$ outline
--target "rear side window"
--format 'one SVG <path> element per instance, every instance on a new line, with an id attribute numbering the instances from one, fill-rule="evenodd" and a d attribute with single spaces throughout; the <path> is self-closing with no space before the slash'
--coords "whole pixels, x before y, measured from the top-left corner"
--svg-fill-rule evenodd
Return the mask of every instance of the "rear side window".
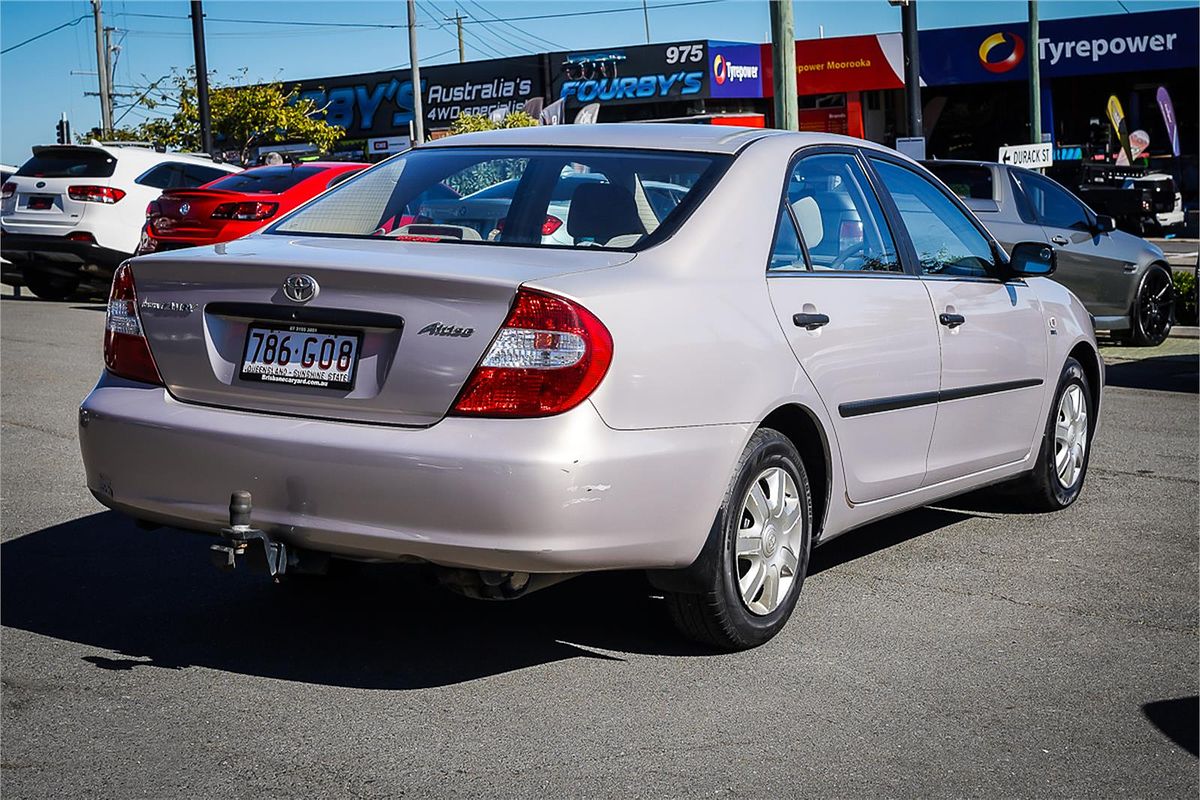
<path id="1" fill-rule="evenodd" d="M 272 166 L 256 168 L 233 174 L 214 183 L 207 188 L 248 193 L 280 193 L 288 190 L 307 178 L 317 175 L 322 171 L 322 167 L 288 166 Z"/>
<path id="2" fill-rule="evenodd" d="M 982 199 L 995 200 L 992 169 L 977 165 L 926 162 L 925 166 L 940 179 L 959 197 L 965 199 Z"/>
<path id="3" fill-rule="evenodd" d="M 104 151 L 87 148 L 63 147 L 45 149 L 36 154 L 17 171 L 18 176 L 50 178 L 80 177 L 99 178 L 111 177 L 114 173 L 116 165 L 116 159 Z"/>
<path id="4" fill-rule="evenodd" d="M 500 245 L 631 249 L 666 235 L 697 204 L 728 163 L 728 157 L 703 154 L 588 148 L 489 148 L 443 147 L 409 151 L 369 170 L 285 218 L 268 230 L 272 233 L 381 237 L 420 242 L 448 241 Z M 669 186 L 681 196 L 677 206 L 654 201 L 647 186 Z"/>

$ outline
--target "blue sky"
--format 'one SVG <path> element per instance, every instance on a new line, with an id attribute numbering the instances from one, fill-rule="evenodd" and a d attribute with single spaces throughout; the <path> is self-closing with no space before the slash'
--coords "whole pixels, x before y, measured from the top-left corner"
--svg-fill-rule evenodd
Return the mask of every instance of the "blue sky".
<path id="1" fill-rule="evenodd" d="M 235 24 L 216 21 L 223 18 L 314 22 L 403 24 L 406 20 L 402 0 L 367 2 L 347 0 L 302 1 L 206 0 L 208 67 L 227 77 L 246 67 L 249 79 L 293 79 L 379 70 L 408 64 L 405 30 Z M 98 100 L 83 93 L 96 90 L 94 34 L 88 0 L 0 0 L 0 49 L 7 48 L 54 27 L 85 15 L 85 20 L 0 56 L 0 161 L 21 164 L 34 144 L 52 142 L 59 113 L 66 111 L 75 131 L 87 130 L 99 122 Z M 539 18 L 502 25 L 467 24 L 467 59 L 550 50 L 640 43 L 646 39 L 639 0 L 459 0 L 419 0 L 421 62 L 441 63 L 458 59 L 453 26 L 440 19 L 460 8 L 464 15 L 484 21 L 489 16 Z M 185 69 L 193 60 L 187 0 L 104 0 L 105 24 L 116 27 L 122 49 L 116 65 L 118 91 L 145 86 L 174 68 Z M 765 41 L 769 26 L 767 0 L 724 0 L 706 5 L 654 8 L 680 0 L 649 0 L 651 38 L 655 41 L 698 39 Z M 900 29 L 899 11 L 883 0 L 796 0 L 795 11 L 797 38 L 816 38 L 821 25 L 826 36 L 886 32 Z M 926 29 L 1025 19 L 1026 0 L 919 0 L 919 25 Z M 1199 0 L 1041 0 L 1043 19 L 1197 6 Z M 544 18 L 567 11 L 630 9 L 635 11 L 570 18 Z M 144 112 L 135 108 L 123 120 L 135 123 Z"/>

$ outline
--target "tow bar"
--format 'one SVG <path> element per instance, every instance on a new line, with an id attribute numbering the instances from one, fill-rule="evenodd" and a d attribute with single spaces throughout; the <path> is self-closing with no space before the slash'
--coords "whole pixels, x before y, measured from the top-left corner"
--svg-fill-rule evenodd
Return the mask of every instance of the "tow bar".
<path id="1" fill-rule="evenodd" d="M 284 575 L 287 571 L 290 556 L 295 561 L 295 554 L 290 553 L 286 545 L 272 539 L 262 530 L 251 527 L 252 497 L 250 491 L 240 490 L 232 493 L 229 508 L 230 526 L 221 530 L 222 543 L 211 545 L 210 552 L 214 565 L 225 571 L 231 571 L 236 568 L 239 556 L 244 556 L 246 565 L 253 568 L 264 569 L 272 578 Z"/>

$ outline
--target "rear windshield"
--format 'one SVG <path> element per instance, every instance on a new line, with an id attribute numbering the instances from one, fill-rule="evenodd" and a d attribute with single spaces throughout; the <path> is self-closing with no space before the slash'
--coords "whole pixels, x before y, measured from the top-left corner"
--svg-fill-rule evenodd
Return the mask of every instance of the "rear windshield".
<path id="1" fill-rule="evenodd" d="M 964 199 L 994 199 L 992 170 L 985 166 L 928 162 L 924 165 L 947 185 L 955 194 Z"/>
<path id="2" fill-rule="evenodd" d="M 80 177 L 107 178 L 112 176 L 115 170 L 116 159 L 104 151 L 87 148 L 62 147 L 45 149 L 36 154 L 17 171 L 18 176 L 40 177 L 47 178 Z"/>
<path id="3" fill-rule="evenodd" d="M 206 188 L 249 193 L 278 193 L 286 191 L 300 182 L 321 172 L 324 168 L 307 166 L 271 166 L 246 170 L 212 182 Z"/>
<path id="4" fill-rule="evenodd" d="M 272 226 L 268 233 L 387 238 L 405 241 L 434 242 L 448 241 L 498 245 L 635 249 L 665 237 L 703 197 L 728 164 L 729 157 L 703 154 L 588 148 L 490 148 L 440 147 L 408 151 L 362 173 Z"/>

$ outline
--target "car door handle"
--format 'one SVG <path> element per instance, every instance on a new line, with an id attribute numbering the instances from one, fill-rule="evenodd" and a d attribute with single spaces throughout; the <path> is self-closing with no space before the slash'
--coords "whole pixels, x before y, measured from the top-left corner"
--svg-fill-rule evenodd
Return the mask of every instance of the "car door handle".
<path id="1" fill-rule="evenodd" d="M 811 331 L 821 327 L 829 323 L 830 319 L 827 314 L 811 313 L 797 313 L 793 315 L 793 322 L 795 326 L 804 328 Z"/>
<path id="2" fill-rule="evenodd" d="M 1070 242 L 1067 237 L 1060 235 L 1055 235 L 1051 240 L 1054 244 L 1059 245 L 1066 245 Z"/>
<path id="3" fill-rule="evenodd" d="M 940 323 L 950 328 L 955 328 L 965 323 L 965 318 L 962 314 L 942 313 L 939 317 Z"/>

